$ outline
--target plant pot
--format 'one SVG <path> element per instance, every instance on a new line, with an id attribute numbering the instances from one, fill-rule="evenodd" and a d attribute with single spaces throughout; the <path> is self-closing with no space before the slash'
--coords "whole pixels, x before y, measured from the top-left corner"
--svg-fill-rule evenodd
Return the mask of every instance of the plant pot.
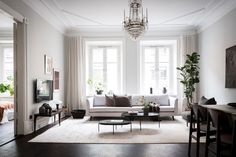
<path id="1" fill-rule="evenodd" d="M 103 92 L 103 90 L 99 90 L 101 91 L 96 91 L 97 95 L 101 95 Z"/>
<path id="2" fill-rule="evenodd" d="M 72 110 L 71 113 L 73 118 L 76 119 L 80 119 L 84 118 L 86 111 L 87 110 L 82 109 L 78 109 L 76 110 Z"/>

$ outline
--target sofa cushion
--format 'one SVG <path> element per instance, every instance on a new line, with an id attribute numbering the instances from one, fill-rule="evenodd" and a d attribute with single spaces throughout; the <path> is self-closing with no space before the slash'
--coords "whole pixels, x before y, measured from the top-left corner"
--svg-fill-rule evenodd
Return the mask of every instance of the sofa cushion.
<path id="1" fill-rule="evenodd" d="M 93 106 L 96 106 L 94 107 L 99 106 L 105 106 L 106 102 L 105 101 L 105 97 L 101 95 L 102 96 L 95 95 L 93 101 Z"/>
<path id="2" fill-rule="evenodd" d="M 141 97 L 143 96 L 139 95 L 133 95 L 131 101 L 131 105 L 134 106 L 143 106 L 143 103 L 141 101 Z"/>
<path id="3" fill-rule="evenodd" d="M 121 112 L 136 111 L 142 111 L 142 107 L 138 106 L 136 107 L 96 107 L 90 108 L 90 112 L 104 112 L 102 113 L 111 112 Z"/>
<path id="4" fill-rule="evenodd" d="M 130 101 L 131 97 L 129 96 L 130 97 L 126 96 L 120 96 L 113 94 L 113 96 L 115 107 L 131 107 L 131 105 Z"/>
<path id="5" fill-rule="evenodd" d="M 160 112 L 174 112 L 174 109 L 176 109 L 172 106 L 160 106 Z"/>
<path id="6" fill-rule="evenodd" d="M 157 95 L 158 103 L 159 104 L 161 105 L 159 106 L 169 106 L 169 96 L 167 95 L 159 95 L 158 97 Z"/>
<path id="7" fill-rule="evenodd" d="M 148 103 L 152 102 L 156 104 L 159 104 L 161 106 L 169 106 L 169 96 L 167 95 L 133 95 L 132 98 L 132 103 L 131 101 L 132 106 L 143 106 L 143 103 L 140 101 L 143 96 L 144 96 L 144 99 L 146 103 Z"/>
<path id="8" fill-rule="evenodd" d="M 206 104 L 209 104 L 207 105 L 212 104 L 217 104 L 217 102 L 216 102 L 214 97 L 209 99 L 206 101 Z"/>
<path id="9" fill-rule="evenodd" d="M 132 98 L 132 103 L 131 101 L 132 106 L 142 106 L 144 105 L 142 101 L 142 97 L 144 97 L 144 102 L 147 103 L 154 102 L 152 103 L 159 104 L 158 96 L 156 95 L 133 95 Z"/>
<path id="10" fill-rule="evenodd" d="M 208 99 L 203 96 L 202 96 L 199 101 L 198 104 L 201 104 L 199 105 L 204 104 L 206 103 Z"/>
<path id="11" fill-rule="evenodd" d="M 144 96 L 144 98 L 146 103 L 152 103 L 150 102 L 157 104 L 159 104 L 158 96 L 154 95 L 148 95 Z"/>
<path id="12" fill-rule="evenodd" d="M 105 106 L 115 107 L 114 106 L 114 101 L 113 96 L 109 96 L 105 95 Z"/>

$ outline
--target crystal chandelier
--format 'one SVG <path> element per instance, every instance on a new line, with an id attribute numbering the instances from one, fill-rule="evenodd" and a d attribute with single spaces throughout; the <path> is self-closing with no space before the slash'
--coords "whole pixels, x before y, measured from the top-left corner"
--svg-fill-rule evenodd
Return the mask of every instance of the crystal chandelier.
<path id="1" fill-rule="evenodd" d="M 124 13 L 124 23 L 123 21 L 124 28 L 129 34 L 131 38 L 131 39 L 136 40 L 138 38 L 146 31 L 148 22 L 148 12 L 146 8 L 146 16 L 144 16 L 142 4 L 142 0 L 130 0 L 129 3 L 130 10 L 129 15 L 127 18 L 125 15 L 125 10 Z"/>

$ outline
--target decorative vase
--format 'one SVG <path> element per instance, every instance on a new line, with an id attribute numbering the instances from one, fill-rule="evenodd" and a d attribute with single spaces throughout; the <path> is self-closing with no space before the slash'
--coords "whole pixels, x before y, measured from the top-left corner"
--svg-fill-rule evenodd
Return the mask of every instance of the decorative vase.
<path id="1" fill-rule="evenodd" d="M 149 108 L 145 107 L 143 109 L 144 116 L 148 116 L 149 110 Z"/>
<path id="2" fill-rule="evenodd" d="M 150 94 L 153 94 L 153 89 L 154 88 L 150 87 Z"/>
<path id="3" fill-rule="evenodd" d="M 45 115 L 46 114 L 46 110 L 44 106 L 41 106 L 39 109 L 39 114 L 41 115 Z"/>
<path id="4" fill-rule="evenodd" d="M 166 87 L 163 87 L 162 93 L 165 94 L 167 93 L 167 91 Z"/>

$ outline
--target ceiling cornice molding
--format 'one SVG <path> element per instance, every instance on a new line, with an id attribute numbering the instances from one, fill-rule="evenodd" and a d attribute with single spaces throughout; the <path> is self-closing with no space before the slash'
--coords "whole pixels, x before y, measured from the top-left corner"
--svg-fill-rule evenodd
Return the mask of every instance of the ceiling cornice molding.
<path id="1" fill-rule="evenodd" d="M 73 33 L 74 27 L 78 27 L 76 31 L 83 32 L 89 32 L 87 31 L 94 32 L 102 31 L 111 32 L 118 32 L 122 31 L 122 25 L 79 25 L 75 26 L 71 20 L 63 13 L 63 6 L 60 6 L 56 0 L 22 0 L 41 16 L 49 23 L 62 33 L 67 34 L 69 28 Z M 197 12 L 206 12 L 202 15 L 200 14 L 192 20 L 194 22 L 190 26 L 188 22 L 186 25 L 179 25 L 175 24 L 173 25 L 169 24 L 165 24 L 149 25 L 149 31 L 161 31 L 184 30 L 197 29 L 199 33 L 218 20 L 233 9 L 236 8 L 236 0 L 212 0 L 204 7 L 206 8 L 202 8 Z"/>
<path id="2" fill-rule="evenodd" d="M 234 9 L 236 8 L 236 1 L 234 0 L 225 0 L 223 1 L 221 2 L 223 3 L 220 3 L 212 9 L 210 11 L 205 17 L 203 17 L 202 21 L 197 28 L 198 32 L 199 33 L 203 31 L 210 26 L 215 23 L 219 20 L 224 16 Z"/>
<path id="3" fill-rule="evenodd" d="M 104 29 L 98 28 L 92 28 L 88 29 L 88 28 L 81 29 L 77 28 L 73 28 L 67 30 L 65 35 L 68 36 L 126 36 L 126 33 L 122 30 L 124 29 L 112 29 L 102 28 Z M 187 26 L 185 27 L 181 27 L 177 26 L 179 27 L 173 27 L 165 28 L 161 27 L 153 29 L 149 29 L 148 32 L 145 33 L 144 36 L 160 36 L 158 35 L 165 36 L 165 35 L 169 36 L 188 35 L 197 34 L 197 29 L 194 27 Z"/>
<path id="4" fill-rule="evenodd" d="M 43 1 L 45 0 L 23 0 L 23 2 L 27 4 L 30 7 L 43 18 L 50 24 L 60 32 L 63 34 L 65 34 L 66 26 L 66 24 L 64 23 L 55 16 L 54 11 L 51 9 L 50 9 L 48 5 L 45 4 L 47 3 Z"/>

